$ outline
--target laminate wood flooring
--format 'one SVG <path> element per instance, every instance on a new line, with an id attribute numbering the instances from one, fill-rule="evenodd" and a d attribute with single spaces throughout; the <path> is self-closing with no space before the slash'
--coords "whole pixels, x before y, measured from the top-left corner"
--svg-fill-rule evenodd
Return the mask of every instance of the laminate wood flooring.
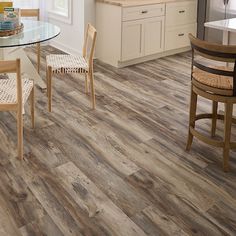
<path id="1" fill-rule="evenodd" d="M 197 235 L 201 236 L 236 235 L 236 153 L 232 151 L 230 161 L 231 171 L 227 173 L 222 172 L 222 151 L 194 140 L 191 152 L 185 152 L 187 135 L 190 89 L 190 68 L 191 56 L 189 52 L 180 54 L 120 69 L 95 61 L 95 77 L 97 109 L 92 111 L 89 97 L 84 94 L 84 77 L 75 75 L 59 75 L 53 79 L 53 112 L 48 114 L 46 93 L 36 88 L 36 128 L 32 131 L 28 109 L 26 112 L 24 126 L 24 143 L 25 159 L 21 162 L 16 158 L 16 122 L 12 113 L 0 112 L 0 236 L 50 236 L 73 235 L 122 236 Z M 45 56 L 51 53 L 62 53 L 53 47 L 45 46 L 42 50 L 42 60 L 41 75 L 45 80 Z M 208 112 L 212 109 L 210 102 L 200 98 L 198 112 Z M 200 121 L 198 126 L 202 133 L 210 133 L 210 121 Z M 25 49 L 34 64 L 36 60 L 35 50 L 30 48 Z M 217 138 L 223 134 L 223 123 L 218 121 Z M 233 126 L 232 137 L 236 140 L 236 128 Z"/>

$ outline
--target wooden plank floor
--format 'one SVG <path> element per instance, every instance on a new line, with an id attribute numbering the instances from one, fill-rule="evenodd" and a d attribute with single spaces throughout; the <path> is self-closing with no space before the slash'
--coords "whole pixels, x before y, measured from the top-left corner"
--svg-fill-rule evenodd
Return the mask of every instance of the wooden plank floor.
<path id="1" fill-rule="evenodd" d="M 19 236 L 46 235 L 50 236 L 73 235 L 123 236 L 194 235 L 216 236 L 221 235 L 236 235 L 236 153 L 231 152 L 231 173 L 222 173 L 222 151 L 208 146 L 194 140 L 191 152 L 185 152 L 188 118 L 188 107 L 190 91 L 190 52 L 172 56 L 121 69 L 116 69 L 98 62 L 95 63 L 95 75 L 97 106 L 95 111 L 91 110 L 89 98 L 84 93 L 84 77 L 59 75 L 53 82 L 53 112 L 48 114 L 46 95 L 37 88 L 36 95 L 36 127 L 33 131 L 30 126 L 30 118 L 27 110 L 24 133 L 25 160 L 21 162 L 16 159 L 16 124 L 13 115 L 6 112 L 0 112 L 0 235 Z M 58 52 L 53 47 L 43 47 L 42 64 L 42 75 L 45 79 L 45 55 Z M 198 112 L 210 111 L 210 103 L 200 98 Z M 210 133 L 210 121 L 202 121 L 198 127 L 204 133 Z M 218 122 L 217 137 L 223 134 L 223 123 Z M 31 59 L 35 64 L 35 50 L 26 49 Z M 234 126 L 232 136 L 236 140 L 236 130 Z"/>

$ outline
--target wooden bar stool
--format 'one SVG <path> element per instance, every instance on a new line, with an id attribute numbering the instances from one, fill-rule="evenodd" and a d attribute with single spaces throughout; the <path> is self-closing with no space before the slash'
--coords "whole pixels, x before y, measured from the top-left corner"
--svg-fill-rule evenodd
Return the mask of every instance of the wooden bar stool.
<path id="1" fill-rule="evenodd" d="M 193 136 L 206 143 L 223 149 L 223 169 L 225 172 L 229 171 L 229 153 L 231 148 L 236 148 L 236 143 L 231 141 L 231 124 L 236 122 L 232 116 L 233 110 L 233 106 L 236 102 L 236 46 L 224 46 L 222 45 L 209 43 L 198 39 L 190 34 L 189 36 L 192 48 L 192 52 L 191 91 L 190 114 L 189 123 L 189 132 L 186 150 L 190 150 L 192 144 Z M 196 114 L 197 106 L 197 101 L 198 95 L 212 101 L 212 114 Z M 195 125 L 196 121 L 202 119 L 212 119 L 211 138 L 205 136 L 195 129 Z M 221 119 L 224 120 L 224 138 L 220 141 L 214 139 L 216 128 L 217 119 Z M 224 115 L 217 114 L 218 102 L 224 103 L 225 109 Z M 229 68 L 225 66 L 216 66 L 216 62 L 230 62 L 234 64 L 233 68 Z M 208 59 L 207 63 L 201 59 Z M 208 61 L 211 62 L 209 66 Z"/>

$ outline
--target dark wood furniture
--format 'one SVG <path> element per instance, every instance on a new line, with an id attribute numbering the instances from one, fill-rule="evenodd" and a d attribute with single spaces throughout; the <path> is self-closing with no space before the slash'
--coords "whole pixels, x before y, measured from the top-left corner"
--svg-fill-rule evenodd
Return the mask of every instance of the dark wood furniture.
<path id="1" fill-rule="evenodd" d="M 223 149 L 223 167 L 224 171 L 229 171 L 229 153 L 231 148 L 236 148 L 236 143 L 231 141 L 231 124 L 236 121 L 232 116 L 233 110 L 233 106 L 236 102 L 236 67 L 235 63 L 236 59 L 236 46 L 224 46 L 222 45 L 209 43 L 196 38 L 190 34 L 189 36 L 192 48 L 192 65 L 191 80 L 192 78 L 191 89 L 190 116 L 189 121 L 189 132 L 186 150 L 190 150 L 192 144 L 193 136 L 206 143 Z M 197 106 L 197 101 L 198 95 L 212 101 L 212 114 L 196 114 Z M 205 119 L 212 119 L 211 137 L 207 137 L 195 129 L 196 120 Z M 216 128 L 217 119 L 221 119 L 224 120 L 224 135 L 223 140 L 218 140 L 214 139 Z M 224 103 L 225 107 L 224 115 L 217 114 L 218 102 Z M 226 66 L 218 66 L 219 62 L 233 63 L 233 69 Z"/>

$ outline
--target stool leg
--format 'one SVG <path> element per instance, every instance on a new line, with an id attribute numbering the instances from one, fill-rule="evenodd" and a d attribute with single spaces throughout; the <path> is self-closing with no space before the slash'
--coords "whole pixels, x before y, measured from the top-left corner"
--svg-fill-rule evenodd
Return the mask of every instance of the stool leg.
<path id="1" fill-rule="evenodd" d="M 189 124 L 189 125 L 188 141 L 187 142 L 186 150 L 189 151 L 191 147 L 193 140 L 193 136 L 190 130 L 190 127 L 194 128 L 195 126 L 196 113 L 197 107 L 197 95 L 193 90 L 193 86 L 191 89 L 190 109 Z"/>
<path id="2" fill-rule="evenodd" d="M 225 172 L 228 172 L 229 170 L 229 158 L 230 146 L 231 130 L 232 122 L 233 104 L 231 103 L 225 103 L 225 109 L 224 126 L 224 139 L 223 156 L 224 160 L 223 161 L 223 168 Z"/>
<path id="3" fill-rule="evenodd" d="M 218 102 L 213 101 L 212 108 L 212 120 L 211 135 L 213 137 L 215 137 L 216 129 L 217 118 Z"/>

